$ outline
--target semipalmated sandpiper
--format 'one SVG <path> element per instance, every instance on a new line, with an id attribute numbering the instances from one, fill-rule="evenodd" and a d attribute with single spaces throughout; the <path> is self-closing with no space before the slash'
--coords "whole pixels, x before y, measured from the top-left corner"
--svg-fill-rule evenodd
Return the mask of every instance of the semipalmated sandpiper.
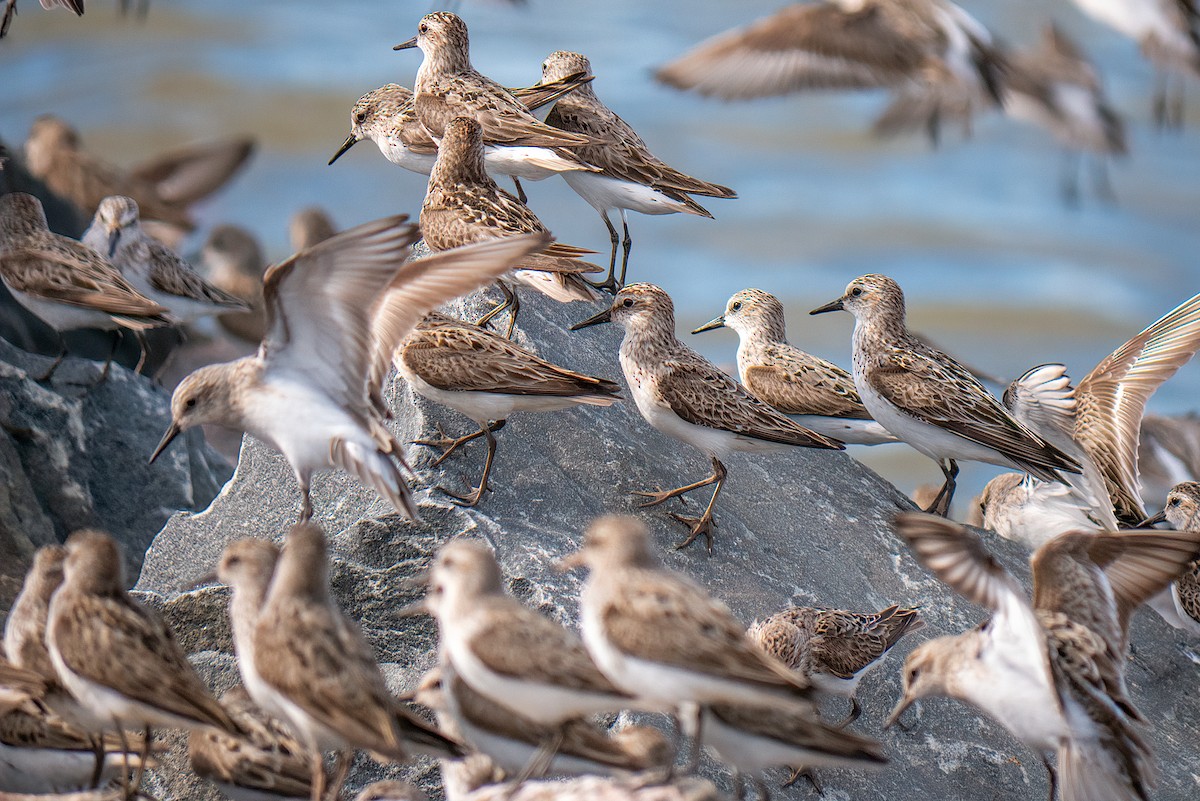
<path id="1" fill-rule="evenodd" d="M 1172 584 L 1168 592 L 1153 597 L 1148 602 L 1168 623 L 1195 636 L 1200 636 L 1200 559 L 1190 563 Z M 1200 531 L 1200 482 L 1182 482 L 1173 488 L 1162 511 L 1140 523 L 1138 527 L 1154 525 L 1165 520 L 1177 531 Z"/>
<path id="2" fill-rule="evenodd" d="M 598 98 L 589 83 L 557 101 L 545 120 L 552 126 L 588 137 L 589 143 L 572 149 L 572 153 L 600 170 L 596 172 L 578 171 L 563 174 L 564 181 L 599 213 L 609 232 L 611 248 L 608 278 L 599 286 L 615 291 L 624 286 L 632 242 L 629 234 L 627 211 L 652 215 L 687 213 L 712 218 L 710 214 L 688 195 L 695 194 L 727 199 L 737 198 L 735 190 L 689 176 L 671 167 L 652 154 L 637 132 Z M 557 51 L 548 55 L 542 65 L 542 81 L 550 84 L 576 74 L 593 75 L 587 56 L 567 51 Z M 620 212 L 624 238 L 620 239 L 608 214 L 615 209 Z M 620 278 L 616 279 L 616 259 L 619 245 L 623 248 Z"/>
<path id="3" fill-rule="evenodd" d="M 219 324 L 230 333 L 248 342 L 259 343 L 266 334 L 265 308 L 263 302 L 263 276 L 268 266 L 258 242 L 252 234 L 238 226 L 225 224 L 214 227 L 201 249 L 201 262 L 209 281 L 215 286 L 249 304 L 251 308 L 248 312 L 229 312 L 218 317 Z"/>
<path id="4" fill-rule="evenodd" d="M 1018 468 L 1046 481 L 1063 481 L 1058 471 L 1080 473 L 1081 465 L 1019 422 L 959 362 L 910 334 L 906 327 L 904 294 L 897 283 L 885 275 L 871 274 L 853 280 L 841 297 L 809 313 L 816 314 L 844 310 L 854 314 L 853 355 L 854 383 L 871 416 L 893 434 L 937 462 L 946 480 L 930 510 L 946 516 L 954 493 L 959 458 Z"/>
<path id="5" fill-rule="evenodd" d="M 848 444 L 871 445 L 899 441 L 870 416 L 855 388 L 853 376 L 833 363 L 804 352 L 787 342 L 783 306 L 775 296 L 758 289 L 747 289 L 734 294 L 727 303 L 724 313 L 694 330 L 693 334 L 724 327 L 737 331 L 739 338 L 737 364 L 741 383 L 750 394 L 809 429 Z"/>
<path id="6" fill-rule="evenodd" d="M 478 485 L 466 496 L 451 495 L 469 507 L 477 504 L 486 490 L 496 447 L 495 433 L 514 412 L 539 412 L 556 411 L 579 405 L 608 406 L 620 400 L 617 383 L 577 373 L 550 363 L 501 336 L 471 324 L 432 314 L 409 335 L 394 356 L 396 368 L 416 393 L 459 412 L 477 424 L 480 430 L 455 439 L 419 440 L 416 444 L 443 448 L 433 466 L 437 466 L 465 442 L 484 436 L 488 447 L 483 473 Z"/>
<path id="7" fill-rule="evenodd" d="M 602 323 L 616 323 L 625 329 L 619 355 L 621 366 L 638 409 L 645 420 L 659 431 L 689 444 L 709 456 L 714 471 L 708 478 L 672 490 L 637 492 L 649 507 L 698 488 L 716 484 L 704 513 L 698 519 L 671 513 L 673 518 L 691 527 L 689 536 L 676 547 L 686 547 L 703 534 L 710 554 L 713 546 L 714 508 L 727 473 L 724 462 L 733 452 L 765 453 L 795 446 L 842 450 L 842 443 L 804 428 L 747 393 L 731 378 L 676 338 L 673 302 L 667 293 L 655 285 L 635 282 L 617 292 L 610 307 L 570 328 L 575 330 Z"/>
<path id="8" fill-rule="evenodd" d="M 991 611 L 993 617 L 984 625 L 955 636 L 943 636 L 919 645 L 906 659 L 903 676 L 904 694 L 887 721 L 890 726 L 910 704 L 926 696 L 948 696 L 976 706 L 1007 728 L 1017 739 L 1039 752 L 1051 774 L 1051 798 L 1056 780 L 1061 780 L 1063 799 L 1145 799 L 1154 779 L 1153 755 L 1144 730 L 1145 721 L 1126 694 L 1124 676 L 1129 618 L 1139 605 L 1161 590 L 1200 552 L 1200 532 L 1131 531 L 1116 533 L 1075 531 L 1063 533 L 1041 546 L 1031 559 L 1034 587 L 1032 603 L 1021 586 L 988 551 L 980 539 L 963 526 L 928 515 L 908 512 L 897 517 L 897 528 L 926 567 L 966 599 Z M 1045 757 L 1057 751 L 1057 774 Z"/>

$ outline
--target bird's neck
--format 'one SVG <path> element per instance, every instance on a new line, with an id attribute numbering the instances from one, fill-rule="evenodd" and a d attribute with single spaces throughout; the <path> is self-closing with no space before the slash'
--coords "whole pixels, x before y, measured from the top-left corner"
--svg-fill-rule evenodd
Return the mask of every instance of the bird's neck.
<path id="1" fill-rule="evenodd" d="M 461 48 L 439 47 L 425 54 L 416 76 L 414 90 L 417 94 L 427 90 L 436 78 L 464 73 L 472 71 L 472 67 L 469 55 L 469 49 Z"/>

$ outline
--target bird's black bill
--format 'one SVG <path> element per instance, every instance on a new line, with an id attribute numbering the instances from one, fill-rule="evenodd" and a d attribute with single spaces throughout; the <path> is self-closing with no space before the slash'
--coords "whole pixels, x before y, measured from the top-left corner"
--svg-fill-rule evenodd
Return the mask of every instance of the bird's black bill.
<path id="1" fill-rule="evenodd" d="M 838 298 L 838 299 L 815 309 L 809 312 L 810 315 L 815 315 L 835 311 L 839 311 L 844 310 L 843 298 Z"/>
<path id="2" fill-rule="evenodd" d="M 394 52 L 395 51 L 410 49 L 417 47 L 417 38 L 415 35 L 414 37 L 393 47 Z"/>
<path id="3" fill-rule="evenodd" d="M 153 464 L 156 460 L 180 433 L 182 429 L 173 421 L 168 428 L 160 442 L 149 459 L 148 464 Z"/>
<path id="4" fill-rule="evenodd" d="M 1137 524 L 1136 528 L 1144 528 L 1152 526 L 1159 523 L 1165 522 L 1166 518 L 1166 512 L 1165 509 L 1156 514 L 1143 520 Z"/>
<path id="5" fill-rule="evenodd" d="M 607 308 L 599 313 L 581 322 L 572 325 L 569 330 L 574 331 L 600 324 L 611 322 L 611 308 Z"/>
<path id="6" fill-rule="evenodd" d="M 109 234 L 107 246 L 107 256 L 110 260 L 115 256 L 115 252 L 120 238 L 120 230 L 115 230 Z"/>
<path id="7" fill-rule="evenodd" d="M 720 328 L 725 326 L 725 320 L 723 315 L 714 319 L 691 331 L 692 334 L 697 334 L 703 332 Z"/>
<path id="8" fill-rule="evenodd" d="M 332 165 L 336 161 L 359 141 L 357 137 L 352 133 L 345 141 L 335 153 L 328 162 L 328 165 Z"/>

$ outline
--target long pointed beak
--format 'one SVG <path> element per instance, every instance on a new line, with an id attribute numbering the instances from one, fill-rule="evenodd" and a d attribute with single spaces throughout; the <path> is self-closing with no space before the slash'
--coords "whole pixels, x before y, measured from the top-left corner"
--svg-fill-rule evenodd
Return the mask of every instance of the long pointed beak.
<path id="1" fill-rule="evenodd" d="M 1165 521 L 1166 519 L 1166 510 L 1164 509 L 1156 514 L 1143 520 L 1137 524 L 1136 528 L 1146 528 Z"/>
<path id="2" fill-rule="evenodd" d="M 692 334 L 696 334 L 707 331 L 723 327 L 725 326 L 725 319 L 723 315 L 721 315 L 691 331 Z"/>
<path id="3" fill-rule="evenodd" d="M 835 311 L 844 310 L 844 297 L 841 297 L 809 312 L 810 315 L 815 315 Z"/>
<path id="4" fill-rule="evenodd" d="M 107 256 L 110 260 L 115 256 L 115 252 L 119 241 L 121 232 L 119 228 L 109 231 L 107 247 Z"/>
<path id="5" fill-rule="evenodd" d="M 327 165 L 331 165 L 356 144 L 360 141 L 354 133 L 351 133 L 327 163 Z"/>
<path id="6" fill-rule="evenodd" d="M 417 47 L 417 41 L 418 37 L 414 35 L 411 39 L 396 45 L 391 48 L 395 51 L 410 49 Z"/>
<path id="7" fill-rule="evenodd" d="M 173 421 L 168 428 L 160 442 L 148 460 L 148 464 L 152 464 L 182 431 L 181 427 Z"/>
<path id="8" fill-rule="evenodd" d="M 186 585 L 182 591 L 193 591 L 210 584 L 219 583 L 218 576 L 214 570 L 200 577 L 194 581 Z"/>
<path id="9" fill-rule="evenodd" d="M 611 322 L 611 307 L 605 309 L 597 314 L 583 321 L 570 326 L 569 330 L 574 331 L 600 324 Z"/>
<path id="10" fill-rule="evenodd" d="M 901 716 L 917 699 L 904 695 L 885 720 L 882 727 L 886 731 L 896 724 Z"/>
<path id="11" fill-rule="evenodd" d="M 581 552 L 577 551 L 567 555 L 552 563 L 551 567 L 555 572 L 564 573 L 583 567 L 585 563 Z"/>

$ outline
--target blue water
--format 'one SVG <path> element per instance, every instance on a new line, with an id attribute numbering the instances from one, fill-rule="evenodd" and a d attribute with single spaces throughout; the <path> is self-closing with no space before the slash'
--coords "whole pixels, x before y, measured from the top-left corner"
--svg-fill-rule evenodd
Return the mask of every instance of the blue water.
<path id="1" fill-rule="evenodd" d="M 728 295 L 750 284 L 774 292 L 788 305 L 793 342 L 848 365 L 850 318 L 806 318 L 805 311 L 840 294 L 847 281 L 864 272 L 888 272 L 906 289 L 913 326 L 977 367 L 1007 378 L 1043 361 L 1064 361 L 1079 378 L 1109 351 L 1200 288 L 1195 262 L 1200 242 L 1200 94 L 1191 84 L 1188 125 L 1182 133 L 1158 133 L 1148 122 L 1153 73 L 1130 42 L 1085 18 L 1067 0 L 964 0 L 963 5 L 1011 44 L 1029 43 L 1050 14 L 1084 45 L 1099 65 L 1114 104 L 1128 119 L 1132 156 L 1112 169 L 1119 205 L 1110 207 L 1086 195 L 1081 208 L 1064 208 L 1058 192 L 1061 153 L 1044 133 L 994 115 L 978 120 L 972 140 L 953 135 L 935 152 L 917 137 L 879 142 L 866 131 L 885 100 L 880 94 L 818 94 L 727 105 L 673 92 L 652 82 L 649 70 L 707 36 L 781 6 L 780 2 L 709 0 L 534 0 L 524 9 L 468 0 L 462 12 L 472 30 L 475 66 L 509 86 L 537 82 L 541 58 L 554 49 L 575 49 L 591 56 L 599 95 L 637 128 L 659 156 L 685 171 L 738 189 L 740 200 L 706 202 L 716 221 L 690 217 L 634 217 L 631 278 L 659 282 L 675 296 L 681 332 L 719 314 Z M 255 0 L 155 0 L 145 24 L 117 18 L 114 2 L 93 1 L 82 20 L 21 0 L 21 13 L 0 49 L 0 137 L 19 142 L 36 114 L 53 111 L 80 127 L 89 146 L 122 164 L 176 143 L 244 132 L 256 134 L 263 145 L 248 171 L 200 211 L 204 227 L 233 220 L 255 231 L 275 258 L 286 255 L 286 218 L 303 204 L 320 203 L 344 226 L 396 211 L 418 212 L 425 181 L 386 163 L 370 144 L 361 144 L 331 168 L 324 164 L 348 132 L 350 106 L 360 93 L 391 80 L 411 85 L 420 53 L 393 53 L 390 45 L 410 37 L 428 2 Z M 557 180 L 527 185 L 532 206 L 561 240 L 607 252 L 607 233 L 592 210 Z M 904 489 L 939 475 L 928 461 L 897 446 L 856 451 Z M 1153 399 L 1154 411 L 1178 412 L 1196 408 L 1200 366 L 1189 365 Z M 733 363 L 734 335 L 720 332 L 688 340 L 720 364 Z M 964 494 L 986 480 L 991 468 L 967 467 Z"/>

